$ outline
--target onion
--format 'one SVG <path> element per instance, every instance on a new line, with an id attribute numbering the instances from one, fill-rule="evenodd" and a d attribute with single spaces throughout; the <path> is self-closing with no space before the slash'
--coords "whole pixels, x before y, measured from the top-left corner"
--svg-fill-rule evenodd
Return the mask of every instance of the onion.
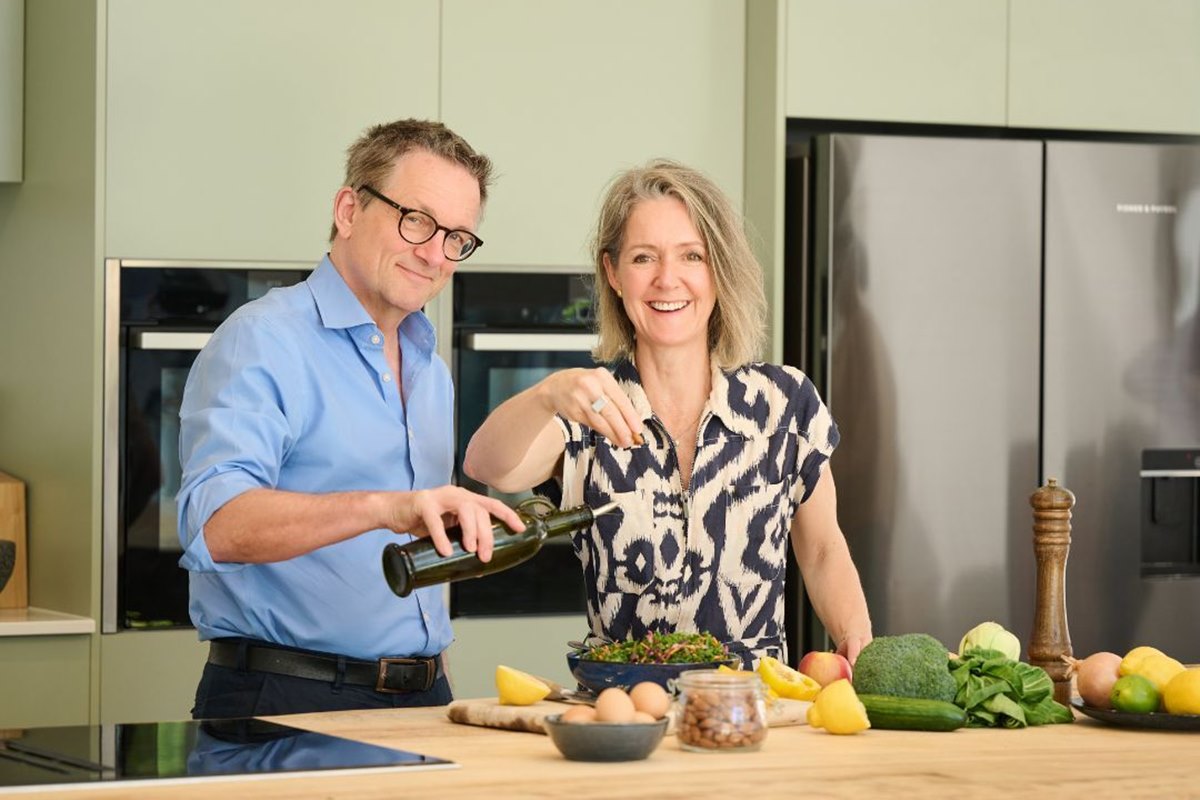
<path id="1" fill-rule="evenodd" d="M 1091 655 L 1081 661 L 1065 655 L 1061 657 L 1070 667 L 1069 672 L 1075 676 L 1077 690 L 1084 703 L 1093 707 L 1106 709 L 1111 708 L 1110 695 L 1113 685 L 1119 677 L 1118 669 L 1123 658 L 1115 653 L 1103 651 Z"/>

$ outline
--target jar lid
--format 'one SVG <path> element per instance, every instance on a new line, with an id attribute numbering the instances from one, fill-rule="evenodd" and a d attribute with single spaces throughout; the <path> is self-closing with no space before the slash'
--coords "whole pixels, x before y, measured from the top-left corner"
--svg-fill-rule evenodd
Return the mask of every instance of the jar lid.
<path id="1" fill-rule="evenodd" d="M 743 690 L 749 688 L 761 688 L 761 680 L 756 673 L 747 671 L 721 671 L 716 669 L 687 670 L 679 675 L 678 684 L 681 688 L 730 689 Z"/>

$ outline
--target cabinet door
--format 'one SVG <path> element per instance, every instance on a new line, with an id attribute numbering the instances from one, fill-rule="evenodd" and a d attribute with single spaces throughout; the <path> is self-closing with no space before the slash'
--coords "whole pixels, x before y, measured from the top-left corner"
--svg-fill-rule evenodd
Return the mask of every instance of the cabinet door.
<path id="1" fill-rule="evenodd" d="M 1150 3 L 1127 0 L 1011 0 L 1009 122 L 1010 126 L 1175 133 L 1200 133 L 1200 4 L 1194 0 L 1156 0 Z"/>
<path id="2" fill-rule="evenodd" d="M 472 260 L 472 265 L 588 265 L 587 246 L 603 189 L 618 171 L 659 156 L 674 158 L 707 172 L 741 207 L 744 130 L 745 5 L 731 0 L 611 0 L 607 2 L 520 0 L 488 3 L 465 0 L 444 0 L 442 40 L 442 109 L 444 121 L 494 160 L 498 175 L 480 233 L 487 243 Z"/>
<path id="3" fill-rule="evenodd" d="M 402 117 L 436 118 L 438 85 L 438 0 L 220 0 L 108 0 L 107 46 L 105 254 L 110 256 L 171 258 L 317 260 L 327 247 L 333 196 L 342 183 L 346 147 L 368 126 Z"/>
<path id="4" fill-rule="evenodd" d="M 825 118 L 953 124 L 1004 125 L 1005 116 L 1007 0 L 838 0 L 790 0 L 787 9 L 786 109 L 789 117 Z"/>
<path id="5" fill-rule="evenodd" d="M 0 728 L 7 729 L 63 725 L 83 725 L 89 723 L 89 691 L 90 637 L 86 635 L 7 636 L 0 638 L 0 688 Z"/>
<path id="6" fill-rule="evenodd" d="M 24 82 L 24 0 L 0 0 L 0 182 L 18 182 L 22 180 L 23 172 Z"/>

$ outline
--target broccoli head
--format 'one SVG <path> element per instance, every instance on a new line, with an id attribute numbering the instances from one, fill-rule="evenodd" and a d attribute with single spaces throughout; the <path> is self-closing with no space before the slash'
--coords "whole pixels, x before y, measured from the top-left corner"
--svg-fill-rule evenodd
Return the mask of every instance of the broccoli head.
<path id="1" fill-rule="evenodd" d="M 945 646 L 929 634 L 914 633 L 894 636 L 883 636 L 873 639 L 860 653 L 853 667 L 853 687 L 859 693 L 930 699 L 953 702 L 956 694 L 956 683 L 949 671 L 949 656 Z"/>

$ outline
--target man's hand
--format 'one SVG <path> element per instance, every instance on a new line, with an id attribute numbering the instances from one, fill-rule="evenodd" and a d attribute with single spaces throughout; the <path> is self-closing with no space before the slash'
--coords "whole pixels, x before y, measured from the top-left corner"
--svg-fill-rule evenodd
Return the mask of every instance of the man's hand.
<path id="1" fill-rule="evenodd" d="M 492 516 L 518 533 L 526 527 L 515 511 L 496 499 L 453 486 L 443 486 L 433 489 L 393 493 L 388 496 L 394 499 L 389 512 L 387 527 L 395 532 L 431 538 L 438 553 L 445 557 L 452 553 L 452 546 L 446 534 L 446 527 L 457 524 L 462 532 L 462 545 L 467 552 L 474 552 L 483 563 L 489 561 L 493 551 Z"/>

